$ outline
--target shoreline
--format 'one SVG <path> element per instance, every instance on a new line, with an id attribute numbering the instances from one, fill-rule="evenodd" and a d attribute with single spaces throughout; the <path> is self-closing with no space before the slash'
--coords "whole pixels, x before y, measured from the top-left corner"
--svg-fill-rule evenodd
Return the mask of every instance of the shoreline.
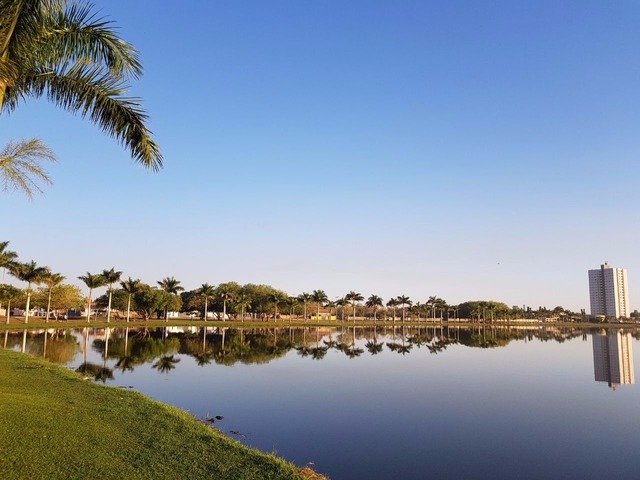
<path id="1" fill-rule="evenodd" d="M 179 478 L 202 479 L 325 479 L 308 468 L 300 468 L 282 459 L 242 445 L 184 411 L 150 398 L 140 393 L 86 381 L 66 368 L 27 354 L 0 350 L 0 376 L 3 380 L 0 398 L 0 467 L 5 479 L 32 478 L 170 479 Z"/>

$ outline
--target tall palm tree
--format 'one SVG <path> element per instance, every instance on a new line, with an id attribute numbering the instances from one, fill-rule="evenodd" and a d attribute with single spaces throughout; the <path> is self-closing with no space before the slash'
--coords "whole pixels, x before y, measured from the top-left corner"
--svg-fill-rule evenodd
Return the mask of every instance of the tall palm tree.
<path id="1" fill-rule="evenodd" d="M 397 321 L 396 320 L 396 314 L 395 309 L 398 304 L 397 301 L 397 299 L 393 298 L 391 298 L 386 304 L 386 306 L 392 308 L 393 322 Z"/>
<path id="2" fill-rule="evenodd" d="M 297 297 L 293 296 L 289 296 L 286 300 L 286 302 L 289 307 L 289 318 L 290 322 L 293 317 L 294 309 L 299 303 L 299 301 Z"/>
<path id="3" fill-rule="evenodd" d="M 112 23 L 98 16 L 90 3 L 75 0 L 2 0 L 0 16 L 0 112 L 12 112 L 24 99 L 44 96 L 61 108 L 88 118 L 106 133 L 126 146 L 135 160 L 154 171 L 162 167 L 162 156 L 146 124 L 147 117 L 138 100 L 127 94 L 127 80 L 141 77 L 142 69 L 137 50 L 116 35 Z"/>
<path id="4" fill-rule="evenodd" d="M 355 324 L 356 314 L 356 306 L 357 302 L 364 300 L 364 298 L 361 294 L 354 291 L 350 291 L 346 296 L 345 294 L 345 299 L 351 303 L 353 310 L 353 321 Z"/>
<path id="5" fill-rule="evenodd" d="M 203 296 L 205 300 L 204 315 L 204 321 L 207 321 L 208 311 L 208 302 L 209 298 L 212 298 L 215 294 L 215 288 L 207 283 L 201 285 L 201 286 L 196 292 L 198 295 Z"/>
<path id="6" fill-rule="evenodd" d="M 56 161 L 55 154 L 38 139 L 31 139 L 16 142 L 12 141 L 0 151 L 0 174 L 3 191 L 18 190 L 25 194 L 28 198 L 32 198 L 36 192 L 43 192 L 39 184 L 51 185 L 53 182 L 40 164 L 44 161 Z"/>
<path id="7" fill-rule="evenodd" d="M 283 293 L 276 291 L 270 295 L 270 301 L 274 303 L 274 321 L 277 321 L 278 317 L 278 305 L 286 300 L 286 296 Z"/>
<path id="8" fill-rule="evenodd" d="M 227 321 L 226 320 L 227 303 L 231 301 L 235 300 L 235 291 L 227 286 L 219 286 L 216 290 L 216 294 L 223 303 L 223 321 Z"/>
<path id="9" fill-rule="evenodd" d="M 47 267 L 38 267 L 34 261 L 24 263 L 14 263 L 10 266 L 9 270 L 11 274 L 20 280 L 27 282 L 27 299 L 25 313 L 25 324 L 28 324 L 31 296 L 32 292 L 31 287 L 32 284 L 40 284 L 42 281 L 50 272 Z"/>
<path id="10" fill-rule="evenodd" d="M 67 278 L 59 273 L 53 273 L 49 272 L 41 281 L 48 287 L 48 298 L 46 318 L 46 323 L 48 323 L 50 316 L 52 291 L 54 287 L 58 286 L 60 284 Z"/>
<path id="11" fill-rule="evenodd" d="M 299 301 L 303 303 L 304 309 L 304 320 L 306 323 L 307 319 L 307 305 L 311 300 L 312 302 L 312 295 L 306 292 L 302 292 L 298 297 Z"/>
<path id="12" fill-rule="evenodd" d="M 0 286 L 0 299 L 7 302 L 6 318 L 6 322 L 7 326 L 10 322 L 10 312 L 11 302 L 18 300 L 22 296 L 23 292 L 22 290 L 16 287 L 11 285 L 4 284 Z"/>
<path id="13" fill-rule="evenodd" d="M 374 317 L 374 321 L 377 321 L 377 310 L 378 308 L 383 306 L 383 299 L 380 297 L 376 295 L 372 294 L 367 300 L 366 304 L 364 304 L 368 307 L 373 309 Z"/>
<path id="14" fill-rule="evenodd" d="M 171 295 L 176 295 L 180 292 L 185 290 L 180 284 L 181 282 L 173 277 L 166 277 L 162 280 L 157 282 L 161 289 L 167 293 Z M 165 306 L 165 321 L 168 321 L 168 308 L 169 307 Z"/>
<path id="15" fill-rule="evenodd" d="M 241 314 L 241 321 L 243 322 L 244 321 L 245 313 L 246 309 L 251 308 L 251 298 L 248 294 L 244 293 L 242 293 L 237 296 L 236 303 L 236 308 L 240 306 Z"/>
<path id="16" fill-rule="evenodd" d="M 405 321 L 405 306 L 409 306 L 413 303 L 412 302 L 408 296 L 402 295 L 396 298 L 397 305 L 400 305 L 401 307 L 402 322 L 404 323 Z"/>
<path id="17" fill-rule="evenodd" d="M 94 289 L 104 286 L 106 282 L 104 276 L 100 274 L 92 274 L 88 272 L 86 273 L 88 274 L 77 277 L 86 284 L 85 285 L 89 288 L 88 304 L 87 311 L 87 323 L 89 323 L 90 319 L 92 299 L 92 293 Z"/>
<path id="18" fill-rule="evenodd" d="M 341 321 L 344 321 L 344 307 L 348 305 L 349 304 L 347 299 L 345 298 L 339 298 L 335 301 L 336 309 L 336 315 L 337 313 L 337 308 L 340 307 L 341 309 Z"/>
<path id="19" fill-rule="evenodd" d="M 112 287 L 114 283 L 119 282 L 122 274 L 121 270 L 116 272 L 113 266 L 110 270 L 103 270 L 102 274 L 108 287 L 108 296 L 107 319 L 107 323 L 110 323 L 110 318 L 112 298 Z"/>
<path id="20" fill-rule="evenodd" d="M 9 241 L 0 242 L 0 268 L 7 268 L 11 266 L 16 260 L 18 256 L 16 252 L 10 251 L 7 248 L 9 244 Z M 0 305 L 1 308 L 1 302 Z"/>
<path id="21" fill-rule="evenodd" d="M 320 310 L 321 306 L 325 304 L 328 300 L 327 294 L 322 290 L 314 290 L 312 293 L 312 299 L 317 305 L 317 322 L 321 321 L 320 320 Z"/>
<path id="22" fill-rule="evenodd" d="M 128 294 L 127 311 L 127 316 L 126 321 L 129 322 L 130 320 L 131 302 L 132 296 L 140 292 L 141 282 L 139 279 L 132 280 L 130 276 L 126 281 L 121 281 L 120 284 L 123 290 Z"/>

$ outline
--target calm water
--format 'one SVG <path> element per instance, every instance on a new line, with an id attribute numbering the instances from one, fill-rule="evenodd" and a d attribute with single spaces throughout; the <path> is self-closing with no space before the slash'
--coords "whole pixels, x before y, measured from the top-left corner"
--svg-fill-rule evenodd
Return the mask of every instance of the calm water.
<path id="1" fill-rule="evenodd" d="M 308 464 L 333 479 L 516 478 L 640 478 L 640 389 L 635 385 L 633 352 L 640 332 L 626 330 L 470 329 L 439 327 L 434 328 L 282 329 L 226 330 L 193 328 L 173 328 L 141 331 L 117 329 L 53 330 L 3 334 L 4 347 L 26 351 L 69 366 L 110 385 L 129 387 L 188 411 L 200 419 L 224 416 L 214 424 L 222 431 L 248 445 L 277 454 L 301 466 Z"/>

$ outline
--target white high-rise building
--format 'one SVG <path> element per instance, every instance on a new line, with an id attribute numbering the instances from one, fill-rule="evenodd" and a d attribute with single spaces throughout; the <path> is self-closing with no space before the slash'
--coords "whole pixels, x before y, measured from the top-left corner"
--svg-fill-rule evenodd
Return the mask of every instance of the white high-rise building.
<path id="1" fill-rule="evenodd" d="M 605 263 L 598 269 L 589 270 L 589 284 L 591 315 L 603 315 L 607 317 L 617 319 L 622 317 L 628 318 L 630 314 L 627 280 L 627 269 L 614 268 Z"/>

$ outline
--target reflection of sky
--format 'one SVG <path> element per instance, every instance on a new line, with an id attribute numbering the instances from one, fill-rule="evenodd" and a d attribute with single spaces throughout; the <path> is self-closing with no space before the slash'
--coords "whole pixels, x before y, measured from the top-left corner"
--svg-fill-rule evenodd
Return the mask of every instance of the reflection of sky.
<path id="1" fill-rule="evenodd" d="M 392 352 L 385 346 L 383 352 L 373 357 L 365 350 L 360 358 L 351 359 L 332 349 L 321 362 L 299 356 L 295 350 L 266 364 L 224 366 L 213 363 L 199 368 L 194 359 L 180 354 L 181 362 L 168 374 L 159 373 L 147 363 L 123 374 L 116 370 L 113 385 L 130 385 L 153 397 L 186 409 L 199 418 L 221 414 L 226 418 L 218 424 L 223 431 L 236 430 L 248 435 L 247 443 L 266 451 L 276 450 L 278 454 L 301 465 L 314 461 L 317 469 L 333 478 L 583 478 L 601 475 L 611 478 L 636 478 L 637 452 L 640 445 L 640 418 L 631 414 L 637 406 L 637 392 L 634 385 L 613 392 L 593 380 L 592 340 L 579 337 L 561 344 L 553 341 L 514 341 L 502 348 L 482 349 L 453 344 L 439 354 L 430 354 L 426 347 L 412 349 L 406 356 Z M 102 363 L 98 353 L 90 351 L 91 362 Z M 615 455 L 615 463 L 599 460 Z M 358 339 L 355 344 L 364 349 L 365 340 Z M 106 363 L 112 368 L 116 361 L 110 358 Z M 391 342 L 379 334 L 378 341 Z"/>

